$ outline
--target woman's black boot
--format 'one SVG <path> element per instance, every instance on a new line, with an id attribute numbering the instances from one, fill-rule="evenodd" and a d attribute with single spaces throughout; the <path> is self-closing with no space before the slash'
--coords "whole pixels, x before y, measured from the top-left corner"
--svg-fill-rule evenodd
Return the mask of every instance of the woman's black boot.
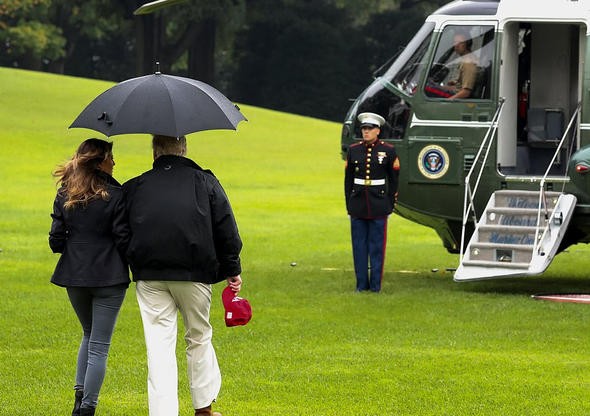
<path id="1" fill-rule="evenodd" d="M 80 408 L 80 416 L 94 416 L 95 414 L 95 408 Z"/>
<path id="2" fill-rule="evenodd" d="M 75 400 L 74 407 L 72 412 L 72 416 L 79 416 L 80 414 L 80 409 L 83 396 L 83 391 L 81 390 L 75 390 Z"/>

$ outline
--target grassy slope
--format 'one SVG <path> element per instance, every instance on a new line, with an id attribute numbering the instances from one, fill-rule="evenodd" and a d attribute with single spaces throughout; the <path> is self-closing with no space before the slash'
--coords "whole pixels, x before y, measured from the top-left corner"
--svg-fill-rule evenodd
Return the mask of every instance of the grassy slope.
<path id="1" fill-rule="evenodd" d="M 224 328 L 218 286 L 212 310 L 216 346 L 225 381 L 217 408 L 227 415 L 590 415 L 588 396 L 590 342 L 588 305 L 547 303 L 529 299 L 532 293 L 554 291 L 587 291 L 587 246 L 576 246 L 558 257 L 544 277 L 456 285 L 444 268 L 456 266 L 457 257 L 446 253 L 433 231 L 392 216 L 382 295 L 354 295 L 348 223 L 342 200 L 342 164 L 337 150 L 340 125 L 242 105 L 249 122 L 240 124 L 238 132 L 207 132 L 189 136 L 189 156 L 218 175 L 232 201 L 245 245 L 243 255 L 244 296 L 253 303 L 254 319 L 246 328 Z M 80 141 L 95 133 L 66 127 L 92 98 L 109 87 L 109 83 L 0 68 L 0 250 L 0 415 L 67 414 L 71 404 L 71 390 L 79 328 L 63 290 L 47 283 L 58 258 L 50 253 L 46 242 L 51 205 L 55 190 L 50 173 L 56 164 L 68 158 Z M 134 294 L 131 289 L 121 312 L 112 347 L 108 371 L 97 415 L 147 415 L 143 337 Z M 121 182 L 151 167 L 149 141 L 146 136 L 115 137 L 116 176 Z M 181 414 L 190 415 L 190 401 L 181 358 Z"/>

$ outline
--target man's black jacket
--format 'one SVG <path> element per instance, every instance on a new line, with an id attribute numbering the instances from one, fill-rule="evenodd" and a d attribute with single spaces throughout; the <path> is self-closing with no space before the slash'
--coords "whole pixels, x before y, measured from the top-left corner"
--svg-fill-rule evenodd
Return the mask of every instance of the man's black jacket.
<path id="1" fill-rule="evenodd" d="M 242 244 L 229 201 L 220 183 L 210 171 L 204 170 L 188 158 L 166 155 L 156 159 L 151 170 L 123 184 L 131 232 L 128 256 L 134 280 L 159 280 L 192 281 L 212 284 L 241 273 L 240 254 Z"/>

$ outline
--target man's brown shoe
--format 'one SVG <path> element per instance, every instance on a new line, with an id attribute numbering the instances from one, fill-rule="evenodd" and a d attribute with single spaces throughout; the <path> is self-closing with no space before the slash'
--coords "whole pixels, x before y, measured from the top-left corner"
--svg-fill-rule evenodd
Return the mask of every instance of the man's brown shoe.
<path id="1" fill-rule="evenodd" d="M 211 406 L 207 406 L 207 407 L 195 410 L 195 416 L 222 416 L 222 414 L 218 412 L 212 412 Z"/>

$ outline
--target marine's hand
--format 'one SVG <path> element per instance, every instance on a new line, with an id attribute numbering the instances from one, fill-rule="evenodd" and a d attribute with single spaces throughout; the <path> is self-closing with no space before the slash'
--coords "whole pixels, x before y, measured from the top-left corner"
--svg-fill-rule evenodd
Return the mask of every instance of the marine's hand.
<path id="1" fill-rule="evenodd" d="M 228 277 L 227 279 L 228 285 L 231 289 L 236 295 L 240 292 L 242 283 L 242 280 L 240 274 L 236 276 Z"/>

